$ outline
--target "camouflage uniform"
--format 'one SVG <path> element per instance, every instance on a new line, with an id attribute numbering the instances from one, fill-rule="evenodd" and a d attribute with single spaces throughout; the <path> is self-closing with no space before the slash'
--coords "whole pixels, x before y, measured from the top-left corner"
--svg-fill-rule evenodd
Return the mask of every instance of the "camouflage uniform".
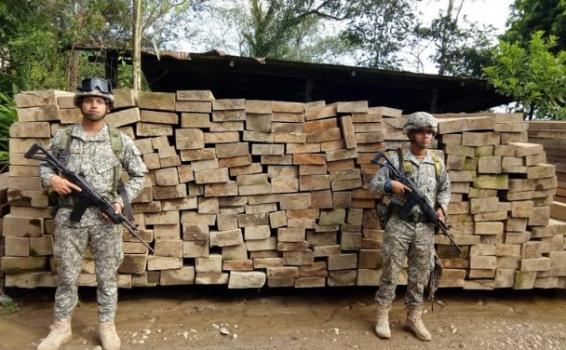
<path id="1" fill-rule="evenodd" d="M 123 259 L 121 226 L 113 224 L 101 217 L 100 209 L 93 207 L 87 208 L 79 223 L 72 223 L 69 218 L 72 208 L 71 198 L 64 198 L 55 216 L 55 237 L 54 252 L 58 276 L 58 285 L 55 297 L 55 318 L 60 320 L 69 317 L 78 301 L 77 286 L 87 243 L 95 260 L 95 270 L 97 278 L 97 300 L 99 307 L 99 317 L 102 322 L 113 320 L 117 307 L 117 271 Z M 122 147 L 119 161 L 112 149 L 107 124 L 96 135 L 90 136 L 86 135 L 81 124 L 77 124 L 72 127 L 68 158 L 66 164 L 70 170 L 83 176 L 97 192 L 104 195 L 111 202 L 121 202 L 121 198 L 114 193 L 109 193 L 114 185 L 114 168 L 118 161 L 130 177 L 125 187 L 128 198 L 133 199 L 142 189 L 147 168 L 140 157 L 140 153 L 131 138 L 121 133 Z M 57 158 L 61 158 L 61 140 L 64 132 L 60 130 L 51 141 L 49 150 Z M 47 188 L 50 178 L 56 173 L 43 161 L 40 165 L 40 174 L 43 185 Z"/>
<path id="2" fill-rule="evenodd" d="M 408 284 L 405 299 L 405 305 L 412 306 L 422 305 L 424 288 L 432 267 L 434 243 L 434 227 L 432 223 L 402 221 L 393 211 L 386 225 L 383 246 L 383 267 L 379 289 L 376 295 L 376 301 L 380 304 L 385 305 L 389 304 L 394 300 L 397 281 L 406 257 L 408 258 Z M 433 159 L 429 150 L 421 162 L 408 150 L 403 152 L 403 159 L 412 163 L 412 172 L 410 176 L 419 189 L 425 196 L 430 205 L 435 208 L 441 207 L 446 214 L 450 196 L 450 183 L 444 163 L 442 163 L 438 180 Z M 390 172 L 386 167 L 382 167 L 375 175 L 370 182 L 370 190 L 377 192 L 384 192 L 386 183 L 390 178 Z M 401 206 L 404 202 L 404 198 L 396 195 L 392 195 L 390 208 Z M 399 160 L 397 154 L 392 154 L 388 157 L 394 164 L 399 170 Z M 410 215 L 415 217 L 422 213 L 419 207 L 415 206 Z"/>

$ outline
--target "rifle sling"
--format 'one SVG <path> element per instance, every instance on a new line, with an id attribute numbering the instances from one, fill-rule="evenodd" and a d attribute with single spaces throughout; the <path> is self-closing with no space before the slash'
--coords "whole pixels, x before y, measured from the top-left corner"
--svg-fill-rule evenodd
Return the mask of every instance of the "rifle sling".
<path id="1" fill-rule="evenodd" d="M 133 223 L 134 221 L 133 209 L 132 207 L 123 183 L 120 181 L 118 188 L 118 193 L 122 200 L 123 206 L 123 214 L 127 219 L 129 221 Z"/>

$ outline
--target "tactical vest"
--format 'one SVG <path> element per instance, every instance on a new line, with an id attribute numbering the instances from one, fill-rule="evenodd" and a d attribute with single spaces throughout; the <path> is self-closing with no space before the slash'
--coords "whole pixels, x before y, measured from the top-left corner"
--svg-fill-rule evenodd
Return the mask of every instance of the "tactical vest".
<path id="1" fill-rule="evenodd" d="M 121 136 L 121 132 L 116 128 L 109 125 L 107 125 L 112 150 L 118 162 L 114 169 L 114 174 L 113 181 L 110 193 L 115 195 L 117 192 L 121 177 L 122 166 L 120 161 L 123 148 L 123 141 Z M 72 140 L 72 132 L 75 126 L 74 124 L 63 129 L 63 132 L 59 142 L 56 146 L 58 148 L 59 154 L 63 154 L 67 157 L 69 153 Z"/>
<path id="2" fill-rule="evenodd" d="M 442 161 L 440 157 L 435 153 L 431 151 L 429 151 L 430 154 L 434 164 L 435 172 L 437 183 L 437 185 L 440 181 L 441 176 L 442 172 Z M 409 176 L 413 174 L 414 170 L 413 163 L 405 158 L 403 160 L 403 171 Z"/>
<path id="3" fill-rule="evenodd" d="M 389 193 L 382 197 L 382 200 L 377 203 L 377 213 L 381 221 L 382 227 L 386 227 L 385 226 L 391 214 L 390 201 Z M 435 176 L 438 186 L 440 182 L 442 173 L 442 159 L 438 155 L 433 152 L 430 152 L 433 162 L 435 170 Z M 414 172 L 414 167 L 412 162 L 404 157 L 398 152 L 398 157 L 403 158 L 403 170 L 406 175 L 410 177 Z"/>

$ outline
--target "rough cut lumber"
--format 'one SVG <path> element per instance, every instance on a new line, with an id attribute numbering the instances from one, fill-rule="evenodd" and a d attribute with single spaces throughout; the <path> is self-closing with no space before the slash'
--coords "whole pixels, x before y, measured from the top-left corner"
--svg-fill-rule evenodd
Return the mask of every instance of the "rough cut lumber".
<path id="1" fill-rule="evenodd" d="M 407 119 L 400 110 L 387 107 L 369 107 L 367 101 L 311 102 L 307 103 L 237 99 L 216 99 L 210 90 L 185 90 L 174 93 L 142 92 L 137 102 L 131 89 L 116 91 L 116 106 L 107 121 L 133 138 L 149 170 L 141 195 L 132 204 L 142 239 L 153 245 L 156 254 L 151 254 L 126 231 L 123 235 L 124 262 L 120 267 L 119 281 L 121 287 L 196 284 L 224 284 L 229 288 L 378 286 L 382 266 L 384 230 L 375 209 L 382 196 L 369 191 L 368 183 L 379 167 L 371 162 L 377 151 L 410 145 L 403 129 Z M 566 201 L 565 128 L 561 123 L 525 123 L 520 114 L 477 113 L 439 115 L 439 134 L 433 143 L 435 154 L 444 159 L 453 185 L 447 220 L 463 253 L 455 255 L 446 236 L 435 237 L 436 248 L 446 270 L 439 285 L 467 289 L 526 288 L 566 288 L 566 224 L 551 218 L 566 219 L 563 204 L 552 205 L 553 199 Z M 22 156 L 35 141 L 46 146 L 55 131 L 82 118 L 69 92 L 25 92 L 16 97 L 19 120 L 10 128 L 10 169 L 0 190 L 0 203 L 10 203 L 10 213 L 2 218 L 3 251 L 2 268 L 7 274 L 6 285 L 30 288 L 55 285 L 52 268 L 54 221 L 50 213 L 47 193 L 40 184 L 37 163 Z M 95 285 L 94 265 L 89 257 L 80 278 L 80 285 Z M 400 283 L 407 284 L 406 271 L 400 277 Z"/>

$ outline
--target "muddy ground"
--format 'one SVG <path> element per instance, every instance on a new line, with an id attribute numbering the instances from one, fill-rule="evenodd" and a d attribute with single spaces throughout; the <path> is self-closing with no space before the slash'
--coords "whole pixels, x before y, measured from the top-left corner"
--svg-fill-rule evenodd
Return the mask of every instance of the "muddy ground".
<path id="1" fill-rule="evenodd" d="M 453 290 L 441 290 L 438 297 L 447 303 L 445 307 L 436 307 L 432 314 L 428 303 L 425 321 L 433 336 L 432 343 L 421 343 L 403 329 L 405 313 L 401 296 L 396 300 L 392 314 L 392 340 L 383 341 L 375 337 L 373 331 L 374 309 L 372 289 L 227 291 L 223 288 L 175 288 L 121 290 L 117 325 L 123 344 L 122 349 L 377 349 L 566 349 L 566 291 L 551 290 L 522 291 L 504 290 L 492 292 Z M 0 349 L 33 349 L 41 337 L 45 336 L 52 319 L 53 289 L 29 290 L 8 290 L 20 307 L 17 312 L 0 315 Z M 98 349 L 96 305 L 95 294 L 92 289 L 81 290 L 81 303 L 75 312 L 73 322 L 74 339 L 63 349 Z M 397 295 L 401 295 L 405 291 L 400 288 Z"/>

